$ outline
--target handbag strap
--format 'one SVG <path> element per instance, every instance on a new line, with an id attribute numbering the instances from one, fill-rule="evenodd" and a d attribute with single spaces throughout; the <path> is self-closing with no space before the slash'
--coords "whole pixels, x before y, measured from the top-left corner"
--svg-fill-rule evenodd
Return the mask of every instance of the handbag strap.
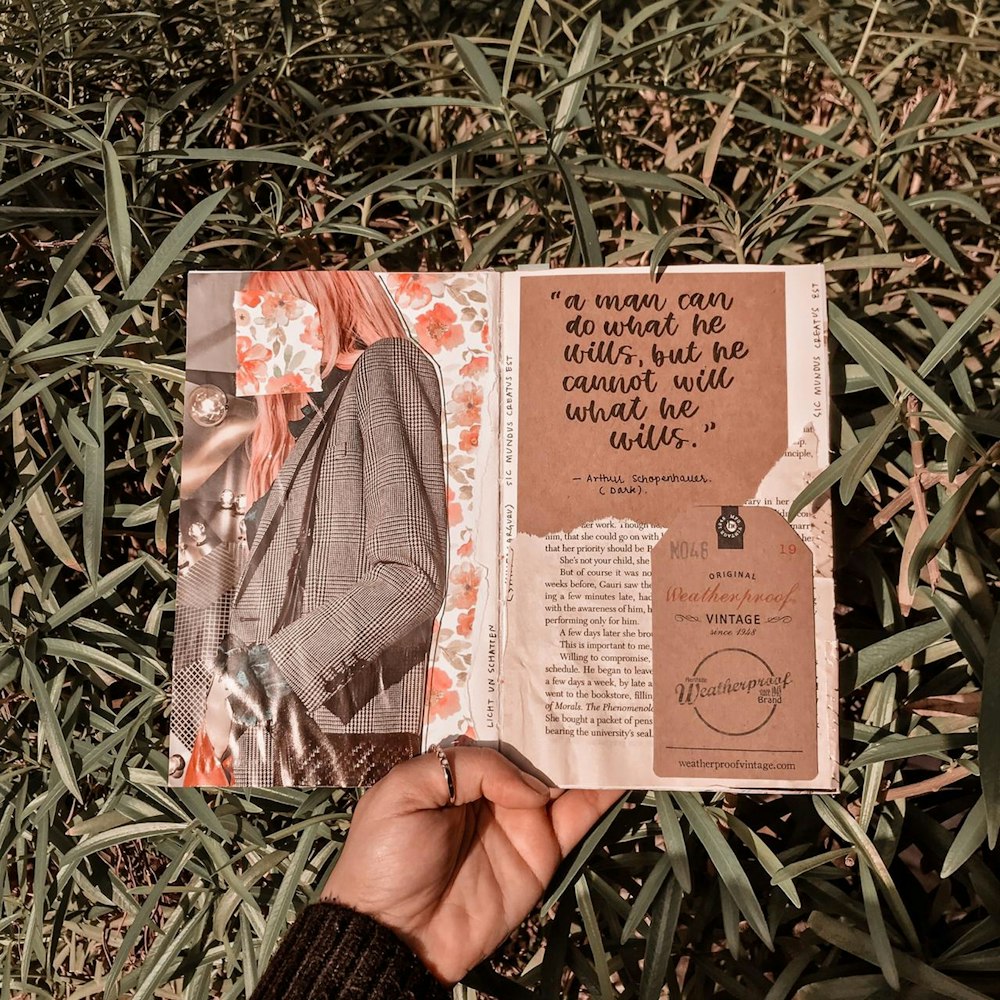
<path id="1" fill-rule="evenodd" d="M 282 606 L 271 633 L 276 633 L 298 617 L 298 609 L 305 586 L 305 580 L 311 553 L 318 487 L 322 464 L 321 456 L 327 445 L 332 431 L 333 420 L 331 418 L 320 431 L 315 446 L 319 454 L 313 465 L 304 499 L 303 516 L 299 534 L 288 570 Z"/>
<path id="2" fill-rule="evenodd" d="M 335 391 L 333 402 L 321 418 L 324 425 L 308 448 L 304 448 L 292 472 L 274 513 L 258 543 L 241 579 L 239 587 L 233 599 L 234 606 L 240 601 L 254 576 L 276 532 L 285 510 L 292 485 L 306 460 L 317 448 L 322 452 L 332 432 L 332 428 L 348 379 L 344 378 Z M 308 547 L 311 551 L 312 524 L 315 505 L 315 495 L 321 461 L 317 458 L 313 468 L 307 495 L 304 515 L 308 520 Z M 286 588 L 285 599 L 279 619 L 285 615 L 289 595 Z M 301 534 L 293 562 L 294 567 L 297 563 L 302 539 Z M 301 575 L 304 581 L 304 570 Z"/>

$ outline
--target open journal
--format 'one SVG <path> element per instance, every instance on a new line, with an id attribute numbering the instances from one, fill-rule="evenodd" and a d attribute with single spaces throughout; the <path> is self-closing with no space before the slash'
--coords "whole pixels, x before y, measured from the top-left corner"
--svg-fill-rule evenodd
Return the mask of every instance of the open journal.
<path id="1" fill-rule="evenodd" d="M 834 790 L 837 783 L 837 669 L 829 498 L 824 496 L 787 521 L 792 501 L 829 463 L 825 279 L 820 266 L 686 266 L 491 273 L 195 272 L 189 276 L 188 345 L 170 761 L 171 782 L 185 785 L 306 786 L 370 784 L 401 759 L 458 738 L 496 746 L 522 766 L 561 787 L 780 790 Z"/>

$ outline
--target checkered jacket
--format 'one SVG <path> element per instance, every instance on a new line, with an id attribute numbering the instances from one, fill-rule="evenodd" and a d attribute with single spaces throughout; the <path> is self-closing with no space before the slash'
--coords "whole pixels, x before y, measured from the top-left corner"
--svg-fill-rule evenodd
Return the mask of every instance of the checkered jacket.
<path id="1" fill-rule="evenodd" d="M 416 731 L 420 724 L 433 621 L 443 602 L 446 579 L 447 520 L 441 432 L 442 390 L 434 364 L 412 340 L 389 337 L 365 349 L 345 384 L 326 448 L 313 447 L 336 392 L 302 432 L 272 487 L 249 553 L 251 564 L 283 497 L 286 505 L 265 551 L 232 610 L 230 630 L 248 644 L 264 642 L 280 672 L 324 731 Z M 302 527 L 305 494 L 315 463 L 320 462 L 311 552 L 297 618 L 272 635 L 284 600 L 288 570 Z M 397 692 L 395 710 L 384 694 L 394 688 Z"/>

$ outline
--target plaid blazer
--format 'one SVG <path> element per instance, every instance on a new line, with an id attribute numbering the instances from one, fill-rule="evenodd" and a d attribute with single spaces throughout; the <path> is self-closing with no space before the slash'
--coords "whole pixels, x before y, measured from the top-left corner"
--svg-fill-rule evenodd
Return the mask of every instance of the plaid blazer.
<path id="1" fill-rule="evenodd" d="M 405 338 L 387 338 L 365 348 L 345 383 L 326 448 L 313 447 L 338 393 L 332 394 L 302 432 L 270 491 L 248 556 L 259 561 L 231 610 L 230 631 L 249 645 L 264 642 L 280 672 L 324 732 L 417 732 L 422 719 L 426 670 L 434 619 L 442 604 L 446 582 L 447 518 L 441 424 L 443 394 L 435 366 L 418 345 Z M 284 601 L 289 568 L 303 522 L 304 498 L 316 462 L 320 464 L 311 548 L 300 607 L 291 623 L 273 632 Z M 262 777 L 270 784 L 266 761 L 261 775 L 237 773 L 250 784 Z M 284 509 L 270 539 L 268 528 L 284 499 Z"/>

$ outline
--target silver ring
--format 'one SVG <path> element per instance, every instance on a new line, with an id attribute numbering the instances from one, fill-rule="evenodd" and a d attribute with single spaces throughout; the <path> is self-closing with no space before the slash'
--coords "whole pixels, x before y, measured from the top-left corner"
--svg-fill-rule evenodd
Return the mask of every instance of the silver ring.
<path id="1" fill-rule="evenodd" d="M 435 753 L 444 773 L 447 784 L 448 796 L 448 805 L 453 807 L 456 803 L 456 789 L 454 776 L 449 759 L 443 749 L 439 745 L 435 744 L 428 749 Z"/>

